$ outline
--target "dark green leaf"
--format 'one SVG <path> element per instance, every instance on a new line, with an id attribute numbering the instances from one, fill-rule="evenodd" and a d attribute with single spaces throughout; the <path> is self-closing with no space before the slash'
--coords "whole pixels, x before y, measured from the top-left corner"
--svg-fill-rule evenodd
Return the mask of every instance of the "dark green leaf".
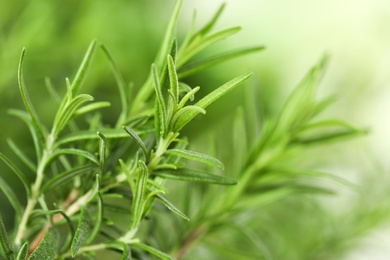
<path id="1" fill-rule="evenodd" d="M 56 254 L 57 250 L 59 237 L 57 233 L 52 229 L 50 229 L 52 228 L 48 229 L 44 237 L 37 247 L 32 253 L 29 257 L 28 260 L 36 260 L 51 259 L 55 259 Z"/>
<path id="2" fill-rule="evenodd" d="M 15 194 L 10 186 L 2 179 L 1 174 L 0 176 L 0 190 L 2 190 L 5 195 L 14 209 L 18 220 L 20 220 L 22 215 L 22 207 L 20 203 L 17 198 L 16 194 Z"/>
<path id="3" fill-rule="evenodd" d="M 62 185 L 71 180 L 76 176 L 80 176 L 84 174 L 90 173 L 97 167 L 93 165 L 85 165 L 87 166 L 83 166 L 69 170 L 57 175 L 46 182 L 45 183 L 42 188 L 41 191 L 43 193 L 47 192 L 55 188 L 60 185 Z"/>
<path id="4" fill-rule="evenodd" d="M 2 218 L 1 214 L 0 216 L 0 238 L 1 246 L 3 249 L 6 255 L 7 259 L 11 259 L 10 260 L 14 259 L 14 249 L 13 249 L 8 237 L 8 235 L 4 224 Z"/>
<path id="5" fill-rule="evenodd" d="M 11 139 L 9 139 L 7 140 L 8 144 L 12 150 L 19 158 L 31 171 L 36 172 L 37 170 L 36 165 L 32 162 L 30 158 L 28 158 L 26 154 L 20 149 L 19 148 Z"/>
<path id="6" fill-rule="evenodd" d="M 191 220 L 188 217 L 177 208 L 169 201 L 165 198 L 159 194 L 156 194 L 155 197 L 161 201 L 168 209 L 178 216 L 188 221 Z"/>
<path id="7" fill-rule="evenodd" d="M 160 258 L 160 259 L 167 260 L 174 260 L 175 258 L 165 253 L 160 251 L 160 250 L 154 248 L 141 243 L 131 243 L 131 245 L 139 248 L 156 256 Z"/>
<path id="8" fill-rule="evenodd" d="M 90 235 L 90 232 L 92 228 L 92 223 L 89 215 L 85 207 L 82 207 L 80 213 L 78 225 L 74 236 L 72 241 L 71 248 L 71 253 L 72 257 L 75 257 L 77 253 L 80 248 L 87 240 Z"/>
<path id="9" fill-rule="evenodd" d="M 16 165 L 11 162 L 4 154 L 0 153 L 0 160 L 2 160 L 16 175 L 21 181 L 26 191 L 28 197 L 31 192 L 29 183 L 27 180 L 25 176 L 16 166 Z"/>
<path id="10" fill-rule="evenodd" d="M 130 128 L 126 126 L 124 126 L 125 131 L 137 142 L 141 149 L 147 161 L 149 160 L 149 154 L 145 145 L 141 138 L 139 137 L 137 133 Z"/>
<path id="11" fill-rule="evenodd" d="M 225 168 L 222 162 L 215 158 L 204 154 L 188 150 L 176 149 L 171 149 L 164 152 L 169 155 L 171 155 L 172 154 L 176 156 L 181 157 L 192 160 L 197 161 L 208 164 L 208 165 L 216 167 L 221 169 Z"/>
<path id="12" fill-rule="evenodd" d="M 124 124 L 127 116 L 128 110 L 128 102 L 126 90 L 126 84 L 122 74 L 120 73 L 119 69 L 116 65 L 113 58 L 106 47 L 102 44 L 101 43 L 101 47 L 104 53 L 108 59 L 110 67 L 112 71 L 116 81 L 119 91 L 121 101 L 121 105 L 122 107 L 120 117 L 118 118 L 117 127 L 118 127 Z"/>
<path id="13" fill-rule="evenodd" d="M 87 151 L 82 150 L 78 149 L 68 148 L 66 149 L 58 149 L 54 152 L 50 158 L 50 161 L 61 155 L 69 154 L 70 155 L 80 156 L 85 158 L 93 162 L 98 165 L 99 165 L 99 161 L 98 160 L 94 155 Z"/>
<path id="14" fill-rule="evenodd" d="M 181 169 L 173 170 L 168 170 L 158 171 L 152 172 L 157 176 L 169 179 L 180 180 L 185 181 L 196 182 L 216 184 L 225 185 L 235 185 L 237 182 L 234 180 L 221 176 L 194 169 L 180 168 Z"/>
<path id="15" fill-rule="evenodd" d="M 9 114 L 16 116 L 24 122 L 25 122 L 29 129 L 32 137 L 37 157 L 37 161 L 41 161 L 40 160 L 42 156 L 42 145 L 41 147 L 42 142 L 39 136 L 39 134 L 33 124 L 30 117 L 26 112 L 18 110 L 13 109 L 9 109 Z"/>
<path id="16" fill-rule="evenodd" d="M 16 260 L 25 260 L 27 259 L 28 251 L 28 246 L 29 248 L 28 242 L 25 242 L 20 249 L 17 255 Z"/>

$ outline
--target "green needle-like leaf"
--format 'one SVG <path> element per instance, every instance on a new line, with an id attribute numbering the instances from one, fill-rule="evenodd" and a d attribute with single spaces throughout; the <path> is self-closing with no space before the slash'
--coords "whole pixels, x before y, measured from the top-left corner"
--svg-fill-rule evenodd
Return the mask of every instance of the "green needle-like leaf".
<path id="1" fill-rule="evenodd" d="M 69 155 L 73 155 L 85 158 L 93 162 L 98 165 L 99 165 L 99 162 L 97 158 L 92 154 L 90 152 L 78 149 L 70 148 L 66 148 L 68 149 L 58 149 L 54 152 L 50 158 L 50 162 L 51 161 L 58 157 L 58 156 L 67 154 Z"/>
<path id="2" fill-rule="evenodd" d="M 155 175 L 164 178 L 178 180 L 193 182 L 197 182 L 214 184 L 227 185 L 234 185 L 238 183 L 236 181 L 229 178 L 217 175 L 212 174 L 204 171 L 192 169 L 184 168 L 179 168 L 181 169 L 173 170 L 167 170 L 157 171 L 153 172 Z"/>
<path id="3" fill-rule="evenodd" d="M 22 215 L 22 207 L 19 201 L 18 200 L 16 195 L 13 190 L 3 179 L 0 174 L 0 190 L 3 191 L 4 194 L 7 198 L 14 209 L 18 220 L 20 220 Z"/>
<path id="4" fill-rule="evenodd" d="M 137 228 L 141 220 L 144 213 L 144 205 L 146 189 L 148 177 L 148 169 L 144 162 L 139 160 L 138 165 L 138 174 L 136 182 L 135 189 L 133 193 L 132 214 L 132 219 L 131 228 L 133 229 Z"/>
<path id="5" fill-rule="evenodd" d="M 28 158 L 26 154 L 10 139 L 8 139 L 7 142 L 9 146 L 12 150 L 19 158 L 31 171 L 36 172 L 37 170 L 36 165 L 32 162 L 30 158 Z"/>
<path id="6" fill-rule="evenodd" d="M 234 27 L 228 29 L 222 30 L 216 33 L 203 37 L 199 39 L 195 39 L 198 40 L 193 42 L 186 48 L 186 50 L 181 53 L 180 52 L 178 53 L 183 55 L 182 56 L 178 56 L 177 63 L 177 68 L 179 69 L 189 60 L 195 55 L 199 53 L 201 51 L 214 43 L 218 42 L 235 34 L 241 30 L 241 28 L 239 27 Z"/>
<path id="7" fill-rule="evenodd" d="M 152 68 L 152 73 L 154 82 L 154 86 L 158 108 L 158 115 L 155 115 L 155 120 L 158 120 L 158 124 L 160 129 L 161 134 L 163 137 L 167 129 L 167 114 L 166 103 L 163 94 L 162 94 L 160 82 L 156 66 L 153 63 Z"/>
<path id="8" fill-rule="evenodd" d="M 23 260 L 27 259 L 28 250 L 28 246 L 29 248 L 28 242 L 25 242 L 20 249 L 16 257 L 16 260 Z"/>
<path id="9" fill-rule="evenodd" d="M 195 106 L 199 107 L 204 109 L 212 103 L 230 91 L 249 78 L 252 74 L 253 73 L 249 73 L 249 74 L 237 77 L 226 83 L 209 94 L 196 103 Z M 177 132 L 194 118 L 199 112 L 194 110 L 179 118 L 173 128 L 174 131 Z"/>
<path id="10" fill-rule="evenodd" d="M 98 132 L 97 134 L 98 134 L 100 138 L 99 147 L 99 163 L 101 172 L 103 175 L 105 171 L 106 157 L 106 138 L 102 133 Z"/>
<path id="11" fill-rule="evenodd" d="M 62 129 L 67 125 L 69 121 L 74 115 L 76 111 L 83 103 L 92 101 L 95 99 L 91 96 L 86 94 L 80 94 L 74 98 L 67 104 L 65 105 L 63 109 L 58 110 L 57 114 L 56 115 L 53 126 L 53 131 L 55 138 L 59 134 Z"/>
<path id="12" fill-rule="evenodd" d="M 71 88 L 73 96 L 75 96 L 78 92 L 82 85 L 85 79 L 95 53 L 97 42 L 96 40 L 93 40 L 89 46 L 87 51 L 79 68 L 75 77 L 75 78 L 72 83 Z"/>
<path id="13" fill-rule="evenodd" d="M 19 89 L 26 109 L 31 118 L 31 120 L 40 140 L 44 140 L 45 134 L 44 129 L 33 106 L 31 101 L 24 83 L 23 74 L 23 64 L 25 53 L 25 49 L 23 48 L 20 59 L 18 69 L 18 77 Z"/>
<path id="14" fill-rule="evenodd" d="M 174 100 L 173 100 L 175 105 L 179 104 L 178 103 L 179 95 L 179 86 L 178 77 L 176 71 L 175 63 L 172 57 L 173 56 L 168 55 L 168 68 L 170 83 L 170 90 L 173 96 Z"/>
<path id="15" fill-rule="evenodd" d="M 30 131 L 33 141 L 36 153 L 37 159 L 38 162 L 41 159 L 42 155 L 42 149 L 43 151 L 42 145 L 42 141 L 40 138 L 36 128 L 35 128 L 30 116 L 26 112 L 18 110 L 12 109 L 10 109 L 8 113 L 22 120 L 28 127 Z"/>
<path id="16" fill-rule="evenodd" d="M 77 253 L 80 248 L 87 240 L 90 234 L 91 228 L 92 230 L 92 225 L 90 217 L 87 212 L 85 207 L 82 207 L 80 213 L 78 225 L 74 236 L 72 241 L 71 248 L 71 253 L 72 257 L 75 257 Z"/>
<path id="17" fill-rule="evenodd" d="M 168 209 L 178 216 L 188 221 L 191 220 L 188 217 L 177 208 L 169 201 L 165 198 L 159 194 L 156 194 L 155 197 L 161 201 Z"/>
<path id="18" fill-rule="evenodd" d="M 129 108 L 126 90 L 126 84 L 122 74 L 121 74 L 119 69 L 116 65 L 113 58 L 106 47 L 102 44 L 101 43 L 101 47 L 109 62 L 109 64 L 115 78 L 119 91 L 121 103 L 122 108 L 121 113 L 118 119 L 117 126 L 118 127 L 124 123 L 126 119 L 128 111 L 128 106 Z"/>
<path id="19" fill-rule="evenodd" d="M 10 242 L 8 238 L 8 235 L 4 224 L 2 218 L 1 213 L 0 215 L 0 243 L 6 255 L 7 259 L 11 259 L 10 260 L 14 259 L 14 251 Z"/>
<path id="20" fill-rule="evenodd" d="M 160 250 L 154 248 L 141 243 L 131 243 L 132 246 L 137 247 L 156 256 L 160 258 L 160 259 L 167 260 L 174 260 L 175 258 L 165 253 L 160 251 Z"/>
<path id="21" fill-rule="evenodd" d="M 125 131 L 137 142 L 141 149 L 147 161 L 149 160 L 149 154 L 147 150 L 146 146 L 142 140 L 135 131 L 134 131 L 130 128 L 126 126 L 124 126 Z"/>
<path id="22" fill-rule="evenodd" d="M 21 170 L 16 167 L 16 165 L 11 162 L 4 154 L 0 153 L 0 160 L 2 160 L 15 174 L 21 181 L 26 191 L 27 195 L 28 196 L 29 196 L 31 192 L 29 183 L 25 176 L 21 171 Z"/>
<path id="23" fill-rule="evenodd" d="M 77 176 L 81 176 L 85 174 L 91 173 L 96 167 L 95 165 L 84 165 L 79 167 L 78 167 L 64 172 L 57 175 L 46 182 L 45 183 L 41 189 L 41 193 L 43 193 L 48 192 L 57 187 L 60 185 L 63 185 L 70 181 L 75 177 Z"/>
<path id="24" fill-rule="evenodd" d="M 44 237 L 37 247 L 32 253 L 29 257 L 28 260 L 34 260 L 51 259 L 55 259 L 59 238 L 58 234 L 51 228 L 49 228 Z"/>
<path id="25" fill-rule="evenodd" d="M 184 65 L 181 69 L 178 76 L 181 79 L 209 68 L 222 62 L 238 57 L 260 51 L 265 49 L 265 48 L 261 46 L 259 47 L 247 48 L 238 50 L 234 50 L 224 53 L 210 57 Z"/>
<path id="26" fill-rule="evenodd" d="M 103 218 L 103 201 L 102 197 L 100 193 L 98 193 L 97 207 L 96 212 L 96 219 L 94 223 L 93 228 L 86 242 L 86 244 L 90 244 L 97 236 L 101 230 Z"/>
<path id="27" fill-rule="evenodd" d="M 222 162 L 215 158 L 204 154 L 192 151 L 179 149 L 171 149 L 164 152 L 169 155 L 173 155 L 196 161 L 197 161 L 208 164 L 208 165 L 222 169 L 224 168 L 224 166 Z"/>
<path id="28" fill-rule="evenodd" d="M 83 107 L 75 111 L 74 116 L 78 116 L 92 111 L 95 110 L 111 106 L 111 103 L 109 102 L 96 102 L 91 104 L 90 104 Z"/>

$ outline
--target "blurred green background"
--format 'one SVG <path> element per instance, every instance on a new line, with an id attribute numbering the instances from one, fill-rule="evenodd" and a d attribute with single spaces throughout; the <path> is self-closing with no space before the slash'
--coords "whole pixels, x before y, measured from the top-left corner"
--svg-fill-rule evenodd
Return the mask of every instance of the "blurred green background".
<path id="1" fill-rule="evenodd" d="M 326 113 L 348 120 L 358 126 L 371 129 L 369 136 L 337 146 L 331 146 L 327 151 L 329 155 L 317 158 L 321 167 L 365 187 L 372 201 L 386 200 L 387 196 L 390 150 L 390 120 L 388 115 L 390 94 L 390 2 L 386 0 L 358 1 L 345 0 L 315 1 L 226 0 L 227 7 L 216 28 L 240 25 L 243 29 L 238 35 L 219 44 L 208 51 L 246 46 L 264 45 L 268 48 L 264 52 L 233 60 L 192 77 L 188 80 L 202 86 L 204 93 L 235 76 L 248 71 L 256 72 L 250 83 L 260 87 L 259 104 L 265 114 L 273 115 L 282 105 L 287 95 L 309 69 L 325 53 L 329 53 L 331 58 L 327 73 L 319 90 L 319 96 L 334 94 L 337 102 Z M 0 0 L 0 151 L 12 157 L 6 143 L 7 138 L 11 138 L 19 144 L 27 143 L 30 138 L 23 124 L 6 113 L 8 108 L 23 108 L 17 85 L 17 65 L 22 47 L 26 47 L 25 70 L 25 81 L 39 114 L 43 115 L 43 121 L 49 123 L 53 116 L 51 107 L 55 105 L 50 99 L 44 84 L 45 77 L 49 76 L 58 92 L 63 93 L 65 86 L 65 77 L 73 77 L 88 45 L 92 39 L 97 39 L 105 44 L 111 52 L 126 80 L 140 86 L 146 77 L 163 35 L 174 4 L 173 0 L 118 0 L 114 1 L 90 0 L 78 1 L 28 0 Z M 226 113 L 244 102 L 243 93 L 238 90 L 211 106 L 206 117 L 199 119 L 197 125 L 185 131 L 199 148 L 206 145 L 202 133 L 212 131 L 219 132 L 227 123 Z M 100 100 L 112 101 L 114 110 L 118 109 L 115 82 L 102 53 L 98 53 L 84 89 Z M 382 224 L 377 231 L 372 231 L 346 259 L 388 259 L 390 239 L 386 232 L 386 224 Z M 183 38 L 191 22 L 193 10 L 197 10 L 197 27 L 211 16 L 223 1 L 189 0 L 184 2 L 177 32 L 179 41 Z M 319 199 L 325 208 L 337 215 L 341 211 L 348 211 L 359 196 L 341 186 L 337 196 Z M 4 165 L 0 163 L 0 172 L 9 181 L 12 177 Z M 5 212 L 10 208 L 1 195 L 0 211 Z M 110 112 L 103 115 L 107 123 L 111 122 Z M 32 148 L 25 147 L 26 151 L 33 153 Z M 378 194 L 371 194 L 374 189 Z"/>

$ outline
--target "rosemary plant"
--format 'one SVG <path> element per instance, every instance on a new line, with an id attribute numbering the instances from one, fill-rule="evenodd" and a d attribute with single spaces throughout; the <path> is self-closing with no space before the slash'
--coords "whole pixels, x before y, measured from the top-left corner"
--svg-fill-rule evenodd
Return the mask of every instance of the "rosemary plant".
<path id="1" fill-rule="evenodd" d="M 238 232 L 243 232 L 258 250 L 239 252 L 241 259 L 259 259 L 267 256 L 267 252 L 239 219 L 245 216 L 250 218 L 255 210 L 270 202 L 289 196 L 294 193 L 323 191 L 322 187 L 301 183 L 301 179 L 307 177 L 326 177 L 341 181 L 334 176 L 302 169 L 289 167 L 289 163 L 298 150 L 304 150 L 313 145 L 364 133 L 343 121 L 334 119 L 316 120 L 316 116 L 330 103 L 328 99 L 319 102 L 314 99 L 315 89 L 322 74 L 326 58 L 313 68 L 290 96 L 277 117 L 259 125 L 254 125 L 259 119 L 244 116 L 254 111 L 239 109 L 233 122 L 232 143 L 235 160 L 226 171 L 226 175 L 222 174 L 223 163 L 215 157 L 190 150 L 187 138 L 180 131 L 199 114 L 205 114 L 209 105 L 247 80 L 251 73 L 235 77 L 200 99 L 194 97 L 201 87 L 192 87 L 185 83 L 186 77 L 229 59 L 262 50 L 262 46 L 230 51 L 200 59 L 193 57 L 209 46 L 237 33 L 241 28 L 235 27 L 215 32 L 211 32 L 223 10 L 223 5 L 203 28 L 196 30 L 193 25 L 183 42 L 178 46 L 174 33 L 182 1 L 178 0 L 161 46 L 144 84 L 139 87 L 127 85 L 108 50 L 103 44 L 95 40 L 91 43 L 73 80 L 65 79 L 66 92 L 61 99 L 49 80 L 46 82 L 49 92 L 58 105 L 50 126 L 43 124 L 31 101 L 23 78 L 24 48 L 21 54 L 18 71 L 18 82 L 25 111 L 13 109 L 9 112 L 23 121 L 31 133 L 36 157 L 31 159 L 14 141 L 9 141 L 10 147 L 19 158 L 19 162 L 14 162 L 0 152 L 0 160 L 10 168 L 23 185 L 27 203 L 23 206 L 20 199 L 0 175 L 0 187 L 15 211 L 15 227 L 5 227 L 0 216 L 0 256 L 5 259 L 39 259 L 94 258 L 106 251 L 119 252 L 120 259 L 146 259 L 153 258 L 170 259 L 196 255 L 196 246 L 211 240 L 209 246 L 224 259 L 238 259 L 228 250 L 219 250 L 215 235 L 220 229 L 230 228 Z M 116 80 L 121 110 L 114 125 L 110 126 L 103 121 L 99 110 L 111 105 L 107 102 L 95 102 L 91 95 L 82 93 L 82 87 L 98 48 L 106 56 Z M 178 209 L 165 195 L 168 191 L 167 179 L 194 183 L 180 195 L 183 210 Z M 155 209 L 162 206 L 177 216 L 170 216 L 168 221 L 157 221 L 166 214 Z M 191 204 L 193 198 L 202 198 L 196 211 Z M 168 242 L 158 238 L 167 233 L 174 238 Z M 34 181 L 30 182 L 26 170 L 34 173 Z M 248 128 L 258 129 L 253 136 L 248 136 Z M 176 222 L 171 231 L 166 229 L 172 221 Z M 206 191 L 202 183 L 208 185 Z"/>

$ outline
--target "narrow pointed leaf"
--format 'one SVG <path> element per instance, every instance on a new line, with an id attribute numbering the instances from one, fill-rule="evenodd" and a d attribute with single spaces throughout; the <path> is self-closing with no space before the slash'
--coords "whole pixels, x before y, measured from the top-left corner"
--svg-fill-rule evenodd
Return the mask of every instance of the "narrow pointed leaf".
<path id="1" fill-rule="evenodd" d="M 31 118 L 32 123 L 37 133 L 40 140 L 44 140 L 44 131 L 43 127 L 33 106 L 24 83 L 23 74 L 23 65 L 25 53 L 25 48 L 23 48 L 20 58 L 18 69 L 18 80 L 19 88 L 22 98 L 24 104 L 27 111 Z"/>
<path id="2" fill-rule="evenodd" d="M 92 111 L 95 110 L 103 108 L 110 107 L 112 103 L 103 101 L 101 102 L 96 102 L 85 106 L 75 111 L 74 116 L 78 116 Z"/>
<path id="3" fill-rule="evenodd" d="M 260 51 L 265 49 L 265 48 L 261 46 L 259 47 L 247 48 L 238 50 L 234 50 L 224 53 L 210 57 L 184 65 L 181 69 L 179 73 L 179 78 L 183 78 L 204 70 L 218 64 L 234 58 Z"/>
<path id="4" fill-rule="evenodd" d="M 314 97 L 314 93 L 317 86 L 323 74 L 326 63 L 326 57 L 324 57 L 317 66 L 313 67 L 300 83 L 289 96 L 279 115 L 277 120 L 277 124 L 278 134 L 283 131 L 290 131 L 291 129 L 298 128 L 308 120 L 312 115 L 313 110 L 315 106 Z"/>
<path id="5" fill-rule="evenodd" d="M 101 133 L 99 132 L 97 133 L 100 138 L 99 147 L 99 163 L 100 169 L 102 174 L 104 174 L 105 170 L 106 152 L 106 137 Z"/>
<path id="6" fill-rule="evenodd" d="M 227 185 L 234 185 L 238 183 L 235 180 L 225 177 L 217 175 L 212 174 L 207 172 L 198 170 L 185 168 L 180 168 L 182 169 L 172 170 L 168 170 L 158 171 L 152 172 L 156 175 L 163 178 L 178 180 L 193 182 L 197 182 L 214 184 Z"/>
<path id="7" fill-rule="evenodd" d="M 179 85 L 178 78 L 174 61 L 172 57 L 172 56 L 169 55 L 168 58 L 168 67 L 170 83 L 170 90 L 174 98 L 174 102 L 175 106 L 178 102 L 179 96 Z"/>
<path id="8" fill-rule="evenodd" d="M 80 66 L 74 79 L 71 86 L 72 94 L 76 95 L 81 87 L 85 79 L 95 53 L 97 42 L 96 40 L 93 40 L 89 46 L 87 51 Z"/>
<path id="9" fill-rule="evenodd" d="M 132 246 L 137 247 L 156 256 L 160 258 L 160 259 L 167 260 L 174 260 L 175 258 L 157 249 L 146 245 L 142 243 L 131 243 Z"/>
<path id="10" fill-rule="evenodd" d="M 161 133 L 161 135 L 165 135 L 164 134 L 167 129 L 167 116 L 166 101 L 164 100 L 164 96 L 163 96 L 159 78 L 156 66 L 153 63 L 152 67 L 152 71 L 154 86 L 158 107 L 158 112 L 159 112 L 158 116 L 155 116 L 155 120 L 158 120 Z"/>
<path id="11" fill-rule="evenodd" d="M 37 170 L 36 166 L 32 161 L 30 158 L 28 158 L 26 154 L 10 139 L 8 139 L 7 142 L 10 147 L 12 150 L 19 158 L 31 171 L 36 172 Z"/>
<path id="12" fill-rule="evenodd" d="M 0 243 L 6 255 L 7 259 L 11 259 L 10 260 L 14 259 L 14 249 L 13 249 L 8 237 L 8 235 L 4 224 L 3 222 L 1 214 L 0 216 Z"/>
<path id="13" fill-rule="evenodd" d="M 204 109 L 212 103 L 230 91 L 249 78 L 252 74 L 253 73 L 248 73 L 250 74 L 243 75 L 235 78 L 226 83 L 209 94 L 197 102 L 195 105 Z M 181 117 L 177 122 L 173 130 L 177 132 L 194 118 L 199 112 L 195 111 L 188 113 L 184 116 Z"/>
<path id="14" fill-rule="evenodd" d="M 225 8 L 226 4 L 224 2 L 219 8 L 217 11 L 207 24 L 201 29 L 199 31 L 197 34 L 201 35 L 205 35 L 210 32 L 215 25 L 222 13 Z"/>
<path id="15" fill-rule="evenodd" d="M 68 143 L 85 140 L 97 139 L 101 138 L 97 135 L 95 130 L 91 131 L 78 131 L 77 133 L 73 133 L 65 136 L 58 140 L 57 145 L 57 146 L 62 145 Z M 107 139 L 115 139 L 126 138 L 130 135 L 129 134 L 119 128 L 120 129 L 103 129 L 99 130 L 106 138 Z M 139 135 L 147 134 L 153 132 L 153 129 L 145 129 L 140 131 L 138 130 L 132 130 L 138 134 Z"/>
<path id="16" fill-rule="evenodd" d="M 178 105 L 178 109 L 180 109 L 184 107 L 184 106 L 187 102 L 189 100 L 193 101 L 194 100 L 194 96 L 200 89 L 200 87 L 198 86 L 192 89 L 190 89 L 190 90 L 181 100 Z"/>
<path id="17" fill-rule="evenodd" d="M 142 218 L 144 211 L 144 205 L 146 189 L 148 177 L 148 171 L 147 167 L 143 161 L 139 161 L 138 164 L 138 174 L 136 182 L 135 189 L 133 193 L 132 212 L 132 222 L 131 227 L 134 228 L 138 227 L 139 224 Z"/>
<path id="18" fill-rule="evenodd" d="M 118 119 L 117 126 L 117 127 L 123 124 L 124 124 L 128 111 L 128 106 L 129 108 L 126 90 L 126 84 L 122 74 L 120 72 L 112 56 L 109 52 L 107 48 L 102 44 L 101 43 L 101 47 L 109 62 L 110 67 L 116 81 L 118 88 L 121 101 L 121 113 Z"/>
<path id="19" fill-rule="evenodd" d="M 147 161 L 149 160 L 149 154 L 147 150 L 146 146 L 142 140 L 135 131 L 134 131 L 130 128 L 126 126 L 124 126 L 125 131 L 137 142 L 141 149 Z"/>
<path id="20" fill-rule="evenodd" d="M 62 109 L 57 112 L 54 122 L 54 129 L 53 131 L 55 135 L 56 137 L 60 131 L 65 127 L 76 111 L 83 103 L 92 101 L 95 99 L 91 96 L 86 94 L 80 94 L 73 99 Z"/>
<path id="21" fill-rule="evenodd" d="M 208 165 L 222 169 L 224 168 L 224 166 L 222 162 L 215 158 L 204 154 L 193 151 L 188 150 L 176 149 L 171 149 L 164 152 L 169 155 L 173 155 L 196 161 L 197 161 L 208 164 Z"/>
<path id="22" fill-rule="evenodd" d="M 16 257 L 16 260 L 26 260 L 27 258 L 28 250 L 28 246 L 29 248 L 28 242 L 25 242 L 20 249 Z"/>
<path id="23" fill-rule="evenodd" d="M 103 201 L 102 197 L 100 193 L 98 193 L 97 207 L 97 211 L 95 215 L 96 217 L 96 219 L 94 223 L 93 228 L 86 242 L 86 244 L 90 244 L 97 236 L 101 230 L 103 217 Z"/>
<path id="24" fill-rule="evenodd" d="M 66 149 L 57 149 L 52 155 L 50 159 L 51 160 L 52 160 L 58 157 L 58 156 L 67 154 L 72 155 L 80 156 L 85 158 L 89 160 L 98 165 L 99 163 L 98 159 L 92 154 L 90 152 L 78 149 L 68 148 Z"/>
<path id="25" fill-rule="evenodd" d="M 48 192 L 57 187 L 60 185 L 66 184 L 67 182 L 71 181 L 74 177 L 79 176 L 90 173 L 97 167 L 93 165 L 83 165 L 83 166 L 75 168 L 69 170 L 59 174 L 47 181 L 43 186 L 41 190 L 42 193 Z"/>
<path id="26" fill-rule="evenodd" d="M 192 116 L 192 118 L 191 119 L 197 115 L 198 114 L 206 114 L 206 110 L 198 106 L 190 105 L 188 105 L 177 111 L 173 117 L 171 123 L 171 127 L 173 130 L 177 132 L 182 128 L 181 125 L 183 122 L 183 121 L 188 119 L 188 116 Z M 186 122 L 187 123 L 190 121 Z"/>
<path id="27" fill-rule="evenodd" d="M 33 141 L 37 157 L 37 161 L 39 161 L 41 159 L 42 155 L 42 150 L 43 150 L 41 145 L 42 143 L 38 133 L 31 120 L 30 116 L 26 112 L 18 110 L 12 109 L 10 109 L 9 111 L 9 115 L 10 114 L 17 117 L 23 121 L 28 127 L 30 131 Z"/>
<path id="28" fill-rule="evenodd" d="M 188 221 L 191 220 L 188 217 L 177 208 L 169 201 L 166 198 L 159 194 L 156 194 L 155 197 L 161 201 L 168 209 L 178 216 Z"/>
<path id="29" fill-rule="evenodd" d="M 92 225 L 90 217 L 87 212 L 85 207 L 82 207 L 80 213 L 78 224 L 75 234 L 72 241 L 71 248 L 71 253 L 72 257 L 75 257 L 77 253 L 80 248 L 87 240 L 90 234 L 91 228 L 92 230 Z"/>
<path id="30" fill-rule="evenodd" d="M 0 160 L 2 160 L 15 174 L 21 181 L 26 191 L 28 197 L 30 193 L 30 186 L 28 181 L 25 176 L 20 170 L 20 169 L 16 167 L 16 165 L 11 162 L 4 154 L 0 153 Z"/>
<path id="31" fill-rule="evenodd" d="M 177 64 L 177 68 L 179 69 L 189 60 L 195 55 L 202 51 L 204 49 L 211 45 L 224 39 L 235 34 L 241 30 L 241 28 L 239 27 L 234 27 L 232 28 L 226 29 L 204 37 L 200 40 L 196 42 L 189 45 L 188 48 L 183 56 L 179 57 L 178 56 Z"/>
<path id="32" fill-rule="evenodd" d="M 0 175 L 0 189 L 4 194 L 5 195 L 15 211 L 15 213 L 17 217 L 18 220 L 20 220 L 22 215 L 22 207 L 20 203 L 17 198 L 16 194 L 14 193 L 12 188 L 6 183 Z"/>
<path id="33" fill-rule="evenodd" d="M 61 104 L 61 99 L 56 90 L 52 84 L 52 83 L 49 77 L 45 77 L 45 85 L 48 92 L 50 96 L 58 105 Z"/>
<path id="34" fill-rule="evenodd" d="M 51 259 L 55 259 L 55 258 L 57 251 L 59 237 L 58 235 L 53 229 L 49 228 L 44 237 L 37 247 L 32 253 L 29 257 L 28 260 L 34 260 Z"/>

